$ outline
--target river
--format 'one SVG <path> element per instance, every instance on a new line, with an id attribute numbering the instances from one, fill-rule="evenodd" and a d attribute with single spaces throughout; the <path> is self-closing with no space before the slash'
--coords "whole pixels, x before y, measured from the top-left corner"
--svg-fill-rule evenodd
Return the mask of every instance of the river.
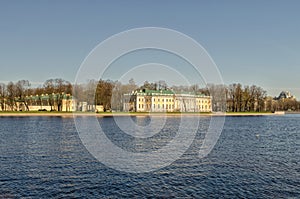
<path id="1" fill-rule="evenodd" d="M 186 152 L 171 164 L 154 171 L 142 173 L 129 173 L 108 167 L 92 156 L 82 143 L 77 132 L 72 118 L 54 117 L 0 117 L 0 198 L 153 198 L 276 198 L 300 198 L 300 115 L 286 115 L 282 116 L 258 116 L 226 117 L 225 125 L 217 143 L 209 155 L 200 159 L 198 153 L 204 133 L 211 118 L 207 117 L 201 118 L 201 124 L 191 145 Z M 141 148 L 141 143 L 126 134 L 121 134 L 112 117 L 97 118 L 108 138 L 112 140 L 118 146 L 128 151 L 153 150 L 162 147 L 174 137 L 175 128 L 170 128 L 178 123 L 178 117 L 168 117 L 165 127 L 159 138 L 154 140 L 155 134 L 151 139 L 152 145 L 146 144 Z M 133 121 L 147 124 L 148 117 L 141 118 L 132 117 Z"/>

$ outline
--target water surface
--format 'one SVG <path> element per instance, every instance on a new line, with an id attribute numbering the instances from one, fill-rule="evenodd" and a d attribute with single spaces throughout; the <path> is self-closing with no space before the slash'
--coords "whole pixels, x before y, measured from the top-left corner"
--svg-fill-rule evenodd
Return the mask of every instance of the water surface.
<path id="1" fill-rule="evenodd" d="M 209 117 L 203 117 L 195 139 L 188 151 L 179 159 L 169 166 L 150 173 L 132 174 L 118 171 L 107 167 L 92 157 L 82 144 L 77 133 L 72 118 L 52 117 L 0 117 L 0 198 L 140 198 L 156 197 L 161 198 L 173 198 L 177 197 L 190 198 L 300 198 L 300 164 L 300 115 L 287 115 L 285 116 L 235 117 L 227 117 L 224 129 L 218 142 L 213 151 L 205 158 L 199 159 L 198 154 L 202 139 L 209 122 Z M 120 133 L 120 129 L 116 126 L 112 117 L 98 118 L 106 132 L 107 136 L 117 145 L 129 151 L 141 151 L 154 150 L 165 145 L 174 135 L 178 118 L 169 117 L 164 130 L 148 140 L 134 139 L 129 135 Z M 143 125 L 148 125 L 147 118 L 132 118 Z"/>

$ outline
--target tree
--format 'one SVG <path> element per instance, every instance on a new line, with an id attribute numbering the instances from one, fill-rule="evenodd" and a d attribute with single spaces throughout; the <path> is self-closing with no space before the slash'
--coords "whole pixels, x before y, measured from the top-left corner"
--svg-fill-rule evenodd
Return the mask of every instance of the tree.
<path id="1" fill-rule="evenodd" d="M 16 97 L 18 97 L 19 102 L 25 103 L 24 104 L 25 106 L 27 111 L 29 111 L 29 109 L 27 101 L 26 96 L 28 96 L 28 93 L 30 85 L 31 85 L 29 81 L 27 80 L 19 80 L 15 85 L 16 93 Z"/>
<path id="2" fill-rule="evenodd" d="M 9 82 L 7 85 L 7 101 L 6 101 L 8 104 L 10 108 L 11 111 L 16 110 L 15 107 L 16 107 L 15 100 L 16 94 L 16 90 L 15 86 L 13 82 Z"/>
<path id="3" fill-rule="evenodd" d="M 236 84 L 232 84 L 228 86 L 228 93 L 227 91 L 228 97 L 228 107 L 230 111 L 234 112 L 236 111 L 235 106 L 236 108 L 236 93 L 235 88 L 236 90 Z"/>
<path id="4" fill-rule="evenodd" d="M 242 86 L 239 82 L 237 85 L 236 83 L 235 94 L 236 98 L 236 102 L 235 111 L 237 112 L 241 112 L 242 110 L 242 102 L 243 98 L 242 100 L 243 93 Z"/>
<path id="5" fill-rule="evenodd" d="M 87 102 L 90 105 L 97 105 L 96 98 L 96 91 L 98 82 L 95 80 L 89 80 L 87 84 L 86 83 L 85 92 L 85 97 L 83 101 Z"/>
<path id="6" fill-rule="evenodd" d="M 121 111 L 123 106 L 123 94 L 124 96 L 123 89 L 124 85 L 121 84 L 121 82 L 118 82 L 118 81 L 114 83 L 114 87 L 112 91 L 111 106 L 113 110 Z"/>
<path id="7" fill-rule="evenodd" d="M 204 92 L 205 95 L 210 95 L 212 98 L 212 110 L 216 112 L 220 111 L 221 112 L 226 112 L 227 108 L 226 106 L 227 100 L 227 90 L 226 86 L 221 84 L 219 85 L 212 84 L 208 84 L 207 87 L 208 92 Z"/>
<path id="8" fill-rule="evenodd" d="M 135 83 L 133 79 L 131 78 L 127 84 L 123 84 L 120 82 L 115 82 L 114 87 L 112 93 L 111 103 L 112 105 L 112 109 L 119 111 L 123 111 L 123 106 L 126 100 L 128 102 L 130 101 L 130 97 L 129 99 L 123 94 L 127 94 L 132 92 L 136 90 L 138 87 Z M 143 89 L 141 86 L 140 89 Z"/>
<path id="9" fill-rule="evenodd" d="M 66 93 L 67 94 L 71 94 L 72 92 L 72 87 L 71 83 L 67 81 L 60 78 L 59 79 L 55 79 L 55 86 L 56 98 L 56 102 L 58 111 L 62 111 L 62 101 Z"/>
<path id="10" fill-rule="evenodd" d="M 47 94 L 49 98 L 48 101 L 49 104 L 52 112 L 53 109 L 54 103 L 54 94 L 55 90 L 54 85 L 55 87 L 54 80 L 55 79 L 48 79 L 50 80 L 46 80 L 44 84 L 44 88 L 45 94 Z"/>
<path id="11" fill-rule="evenodd" d="M 167 90 L 167 86 L 168 87 L 166 82 L 163 80 L 159 80 L 158 83 L 158 90 Z"/>
<path id="12" fill-rule="evenodd" d="M 131 78 L 128 83 L 129 84 L 124 84 L 122 87 L 123 93 L 129 93 L 137 89 L 138 89 L 138 87 L 135 82 L 133 78 Z"/>
<path id="13" fill-rule="evenodd" d="M 255 111 L 260 112 L 264 110 L 265 101 L 266 97 L 266 91 L 264 90 L 260 87 L 256 87 L 255 97 L 256 97 L 255 101 L 256 105 L 256 107 Z"/>
<path id="14" fill-rule="evenodd" d="M 103 105 L 104 109 L 104 111 L 111 109 L 111 105 L 112 91 L 114 87 L 114 83 L 112 81 L 108 80 L 104 81 L 105 80 L 99 80 L 97 84 L 97 86 L 95 96 L 95 104 L 98 105 Z"/>
<path id="15" fill-rule="evenodd" d="M 227 91 L 227 102 L 228 110 L 233 111 L 231 112 L 250 111 L 261 111 L 265 110 L 266 95 L 266 91 L 262 89 L 262 88 L 255 85 L 250 86 L 252 87 L 246 86 L 244 86 L 244 89 L 241 84 L 232 84 L 228 86 Z"/>
<path id="16" fill-rule="evenodd" d="M 150 83 L 147 81 L 145 81 L 143 86 L 140 87 L 140 89 L 157 90 L 157 83 Z"/>
<path id="17" fill-rule="evenodd" d="M 1 110 L 4 111 L 5 109 L 6 92 L 6 85 L 2 83 L 0 83 L 0 102 Z"/>
<path id="18" fill-rule="evenodd" d="M 56 78 L 58 79 L 52 79 L 46 80 L 46 82 L 44 84 L 44 90 L 46 94 L 48 94 L 49 99 L 48 101 L 52 111 L 55 104 L 57 108 L 57 111 L 61 111 L 62 109 L 62 101 L 65 94 L 71 94 L 72 92 L 72 87 L 71 83 L 67 81 L 60 78 Z"/>
<path id="19" fill-rule="evenodd" d="M 245 86 L 242 94 L 242 104 L 243 102 L 242 107 L 242 111 L 250 111 L 250 104 L 249 106 L 250 98 L 250 90 L 249 86 Z"/>

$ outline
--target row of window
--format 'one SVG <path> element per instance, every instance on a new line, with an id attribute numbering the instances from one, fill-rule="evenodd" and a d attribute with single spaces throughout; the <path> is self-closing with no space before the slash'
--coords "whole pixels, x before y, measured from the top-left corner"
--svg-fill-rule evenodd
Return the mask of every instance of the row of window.
<path id="1" fill-rule="evenodd" d="M 166 102 L 174 102 L 174 99 L 162 99 L 162 102 L 166 101 Z M 139 100 L 138 100 L 140 102 L 142 101 L 143 102 L 144 101 L 144 98 L 139 98 Z M 153 100 L 155 102 L 156 101 L 156 98 L 153 98 Z M 160 102 L 160 98 L 157 99 L 159 103 Z M 147 99 L 145 99 L 146 102 L 148 102 L 148 100 Z M 150 101 L 150 100 L 149 101 Z"/>
<path id="2" fill-rule="evenodd" d="M 202 100 L 197 100 L 198 103 L 209 103 L 209 101 L 205 100 L 206 101 Z"/>
<path id="3" fill-rule="evenodd" d="M 166 109 L 164 108 L 169 109 L 174 109 L 174 105 L 170 105 L 170 104 L 165 106 L 163 103 L 161 107 L 159 103 L 157 106 L 157 110 L 158 109 L 161 109 L 159 108 Z M 203 110 L 205 109 L 206 111 L 209 107 L 210 110 L 211 106 L 204 105 L 200 106 L 199 104 L 198 109 L 201 110 L 199 109 Z M 144 104 L 139 104 L 139 109 L 143 109 L 144 108 Z M 145 107 L 149 109 L 150 109 L 150 104 L 147 104 Z M 156 107 L 155 103 L 154 105 L 153 103 L 153 109 L 155 109 Z"/>
<path id="4" fill-rule="evenodd" d="M 157 106 L 157 109 L 161 109 L 159 108 L 165 109 L 163 108 L 170 109 L 174 109 L 174 105 L 169 104 L 169 106 L 167 103 L 166 107 L 163 103 L 161 107 L 159 103 Z M 153 106 L 154 110 L 156 107 L 154 103 Z"/>
<path id="5" fill-rule="evenodd" d="M 159 103 L 157 106 L 157 110 L 158 109 L 161 109 L 159 108 L 166 109 L 164 108 L 169 109 L 174 109 L 174 105 L 169 105 L 171 104 L 167 105 L 162 104 L 162 105 L 161 107 Z M 140 109 L 144 109 L 144 105 L 145 104 L 139 104 L 138 107 Z M 146 104 L 148 105 L 145 105 L 146 108 L 150 109 L 150 104 Z M 155 109 L 156 107 L 154 103 L 153 105 L 153 109 Z"/>
<path id="6" fill-rule="evenodd" d="M 144 104 L 139 104 L 138 108 L 139 106 L 139 109 L 143 109 L 144 108 Z M 149 109 L 150 108 L 150 104 L 146 104 L 145 107 Z"/>
<path id="7" fill-rule="evenodd" d="M 204 105 L 200 106 L 199 104 L 198 109 L 201 109 L 201 106 L 203 111 L 205 106 L 205 110 L 207 110 L 208 107 L 210 110 L 211 106 L 209 106 L 205 105 L 204 107 Z"/>
<path id="8" fill-rule="evenodd" d="M 198 103 L 210 103 L 210 101 L 204 100 L 197 100 Z M 169 102 L 174 102 L 174 99 L 162 99 L 161 101 L 164 102 L 164 101 Z M 139 102 L 143 101 L 142 102 L 145 100 L 143 99 L 145 98 L 139 98 Z M 145 99 L 146 103 L 147 102 L 149 101 L 150 103 L 150 99 L 148 100 L 149 99 Z M 154 103 L 156 100 L 156 98 L 153 98 Z M 160 97 L 159 99 L 158 97 L 157 101 L 160 102 Z"/>
<path id="9" fill-rule="evenodd" d="M 166 99 L 165 101 L 168 102 L 174 102 L 174 99 Z M 153 101 L 155 102 L 156 100 L 154 97 Z M 160 98 L 158 98 L 158 102 L 160 102 Z M 162 98 L 162 102 L 164 102 L 164 98 L 163 100 Z"/>

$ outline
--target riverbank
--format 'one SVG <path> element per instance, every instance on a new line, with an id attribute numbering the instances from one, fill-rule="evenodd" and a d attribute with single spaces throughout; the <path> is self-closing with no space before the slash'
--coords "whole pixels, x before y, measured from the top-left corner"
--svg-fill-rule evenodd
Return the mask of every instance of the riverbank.
<path id="1" fill-rule="evenodd" d="M 161 113 L 163 112 L 157 113 L 150 113 L 142 112 L 138 113 L 138 112 L 133 113 L 123 112 L 106 112 L 102 113 L 82 112 L 0 112 L 0 117 L 21 117 L 32 116 L 39 117 L 43 116 L 64 117 L 85 116 L 94 116 L 98 117 L 113 116 L 267 116 L 274 115 L 274 116 L 279 115 L 275 113 L 263 112 L 244 112 L 216 113 Z"/>

